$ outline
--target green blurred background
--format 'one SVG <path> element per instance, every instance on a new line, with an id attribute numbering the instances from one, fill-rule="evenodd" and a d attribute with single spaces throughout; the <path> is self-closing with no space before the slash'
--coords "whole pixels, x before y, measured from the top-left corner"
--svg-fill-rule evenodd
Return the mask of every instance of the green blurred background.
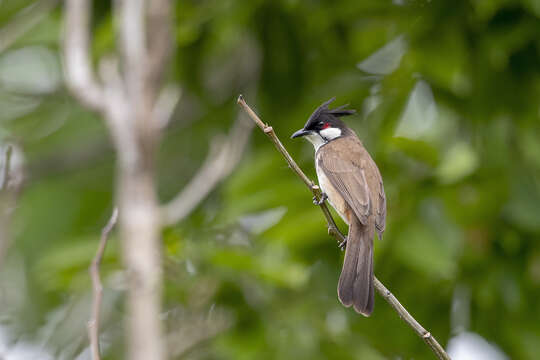
<path id="1" fill-rule="evenodd" d="M 164 204 L 186 185 L 201 166 L 216 135 L 227 133 L 239 115 L 236 98 L 240 92 L 277 134 L 308 175 L 314 178 L 312 145 L 289 139 L 319 104 L 336 95 L 335 106 L 348 103 L 359 112 L 345 121 L 354 128 L 376 161 L 384 178 L 388 207 L 387 229 L 384 240 L 375 242 L 375 274 L 428 330 L 458 359 L 537 359 L 540 345 L 540 0 L 414 1 L 184 0 L 175 2 L 175 50 L 167 80 L 183 92 L 159 151 L 159 195 Z M 343 255 L 327 232 L 323 216 L 311 201 L 311 196 L 263 134 L 255 129 L 237 167 L 184 221 L 163 230 L 166 287 L 163 317 L 175 359 L 433 359 L 431 351 L 378 295 L 372 317 L 365 318 L 340 305 L 335 292 Z M 0 353 L 7 359 L 89 359 L 86 330 L 91 286 L 87 270 L 98 243 L 100 231 L 112 211 L 115 155 L 102 119 L 81 107 L 64 87 L 61 55 L 62 3 L 40 0 L 41 11 L 28 11 L 34 0 L 0 0 L 0 145 L 12 144 L 12 188 L 18 187 L 17 199 L 9 199 L 9 232 L 1 235 L 12 244 L 0 271 Z M 123 358 L 123 305 L 124 283 L 117 236 L 113 233 L 102 268 L 105 285 L 103 344 L 106 360 Z M 95 61 L 114 50 L 115 38 L 110 1 L 94 1 L 93 52 Z M 32 25 L 12 39 L 13 32 L 26 21 Z M 467 344 L 469 358 L 458 355 Z"/>

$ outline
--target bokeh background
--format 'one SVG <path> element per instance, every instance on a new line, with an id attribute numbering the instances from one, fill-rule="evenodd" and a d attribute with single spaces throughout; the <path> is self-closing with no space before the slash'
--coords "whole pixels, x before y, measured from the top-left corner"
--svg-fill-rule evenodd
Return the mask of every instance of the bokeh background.
<path id="1" fill-rule="evenodd" d="M 158 161 L 160 200 L 165 203 L 186 185 L 204 163 L 212 143 L 226 141 L 234 122 L 249 122 L 235 103 L 240 92 L 264 120 L 270 124 L 308 175 L 314 178 L 312 145 L 289 139 L 319 104 L 336 95 L 335 106 L 348 103 L 359 112 L 345 121 L 355 129 L 379 166 L 384 179 L 388 205 L 387 230 L 383 241 L 376 241 L 375 274 L 456 359 L 537 359 L 540 349 L 540 2 L 536 0 L 446 1 L 382 0 L 303 1 L 299 0 L 184 0 L 175 2 L 174 54 L 167 82 L 181 90 L 181 97 L 161 144 Z M 255 128 L 234 169 L 184 220 L 163 230 L 165 300 L 163 316 L 174 359 L 432 359 L 431 351 L 378 295 L 373 316 L 364 318 L 338 304 L 336 289 L 342 257 L 310 195 L 263 134 Z M 95 252 L 101 229 L 112 212 L 115 156 L 103 121 L 74 101 L 64 86 L 60 44 L 63 12 L 61 1 L 0 0 L 0 138 L 2 170 L 7 149 L 11 147 L 11 178 L 2 197 L 2 250 L 0 278 L 0 357 L 7 359 L 89 359 L 86 324 L 89 314 L 91 284 L 87 269 Z M 112 234 L 102 268 L 105 285 L 102 328 L 105 359 L 123 359 L 123 310 L 124 280 L 116 233 Z M 92 52 L 96 60 L 114 50 L 115 40 L 111 3 L 94 0 Z"/>

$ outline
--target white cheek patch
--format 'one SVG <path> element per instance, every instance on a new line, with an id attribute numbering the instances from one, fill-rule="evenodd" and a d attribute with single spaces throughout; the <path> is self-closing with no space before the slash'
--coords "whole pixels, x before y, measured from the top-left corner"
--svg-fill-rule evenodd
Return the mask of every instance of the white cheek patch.
<path id="1" fill-rule="evenodd" d="M 312 143 L 316 151 L 318 148 L 326 143 L 326 141 L 318 134 L 313 132 L 313 133 L 306 135 L 305 138 Z"/>
<path id="2" fill-rule="evenodd" d="M 341 136 L 341 130 L 338 128 L 330 127 L 320 131 L 321 136 L 328 141 L 329 141 L 338 137 Z"/>

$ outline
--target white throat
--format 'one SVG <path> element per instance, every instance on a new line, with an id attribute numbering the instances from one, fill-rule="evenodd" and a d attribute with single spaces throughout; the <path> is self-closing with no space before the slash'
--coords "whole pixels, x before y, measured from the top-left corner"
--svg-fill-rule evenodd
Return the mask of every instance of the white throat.
<path id="1" fill-rule="evenodd" d="M 318 150 L 320 146 L 324 145 L 328 141 L 326 141 L 317 133 L 313 132 L 313 133 L 306 135 L 305 138 L 312 143 L 316 151 Z"/>
<path id="2" fill-rule="evenodd" d="M 340 136 L 341 136 L 341 129 L 333 127 L 329 127 L 320 131 L 321 136 L 328 141 L 332 140 Z"/>
<path id="3" fill-rule="evenodd" d="M 305 136 L 306 139 L 312 143 L 316 151 L 323 145 L 332 140 L 340 136 L 341 136 L 342 131 L 338 128 L 329 127 L 331 128 L 322 129 L 319 133 L 313 132 Z"/>

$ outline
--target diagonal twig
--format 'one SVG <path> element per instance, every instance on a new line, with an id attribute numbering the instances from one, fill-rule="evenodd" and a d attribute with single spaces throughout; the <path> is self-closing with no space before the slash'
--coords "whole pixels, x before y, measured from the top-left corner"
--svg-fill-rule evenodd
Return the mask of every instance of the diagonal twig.
<path id="1" fill-rule="evenodd" d="M 431 333 L 421 326 L 411 314 L 404 308 L 393 294 L 374 276 L 374 286 L 377 291 L 390 305 L 407 324 L 413 329 L 432 350 L 439 359 L 446 360 L 450 360 L 449 356 Z M 321 199 L 322 194 L 318 186 L 311 181 L 300 168 L 292 158 L 276 135 L 272 127 L 262 122 L 261 120 L 245 101 L 242 95 L 240 95 L 237 102 L 257 125 L 271 140 L 277 149 L 285 158 L 290 167 L 302 180 L 310 189 L 317 200 Z M 328 223 L 328 232 L 336 238 L 341 244 L 346 238 L 338 229 L 325 202 L 321 202 L 320 207 Z"/>
<path id="2" fill-rule="evenodd" d="M 292 158 L 276 135 L 272 127 L 264 124 L 251 108 L 246 103 L 242 95 L 240 95 L 238 99 L 238 103 L 256 124 L 271 140 L 277 149 L 285 158 L 289 166 L 301 179 L 309 188 L 320 204 L 320 207 L 327 221 L 329 234 L 335 236 L 340 237 L 342 242 L 345 238 L 340 232 L 325 202 L 320 202 L 322 195 L 322 193 L 318 185 L 308 178 Z"/>
<path id="3" fill-rule="evenodd" d="M 218 138 L 212 139 L 210 150 L 202 166 L 180 193 L 176 196 L 167 204 L 162 208 L 162 220 L 165 225 L 172 225 L 180 221 L 190 214 L 224 178 L 228 176 L 240 160 L 249 139 L 253 125 L 249 122 L 239 116 L 236 120 L 225 141 Z"/>
<path id="4" fill-rule="evenodd" d="M 115 207 L 108 222 L 104 228 L 102 229 L 101 236 L 97 251 L 89 269 L 93 287 L 93 297 L 91 315 L 87 325 L 92 356 L 92 360 L 100 360 L 99 333 L 100 321 L 99 323 L 103 289 L 100 277 L 100 266 L 107 244 L 109 234 L 117 221 L 118 215 L 118 209 Z"/>

